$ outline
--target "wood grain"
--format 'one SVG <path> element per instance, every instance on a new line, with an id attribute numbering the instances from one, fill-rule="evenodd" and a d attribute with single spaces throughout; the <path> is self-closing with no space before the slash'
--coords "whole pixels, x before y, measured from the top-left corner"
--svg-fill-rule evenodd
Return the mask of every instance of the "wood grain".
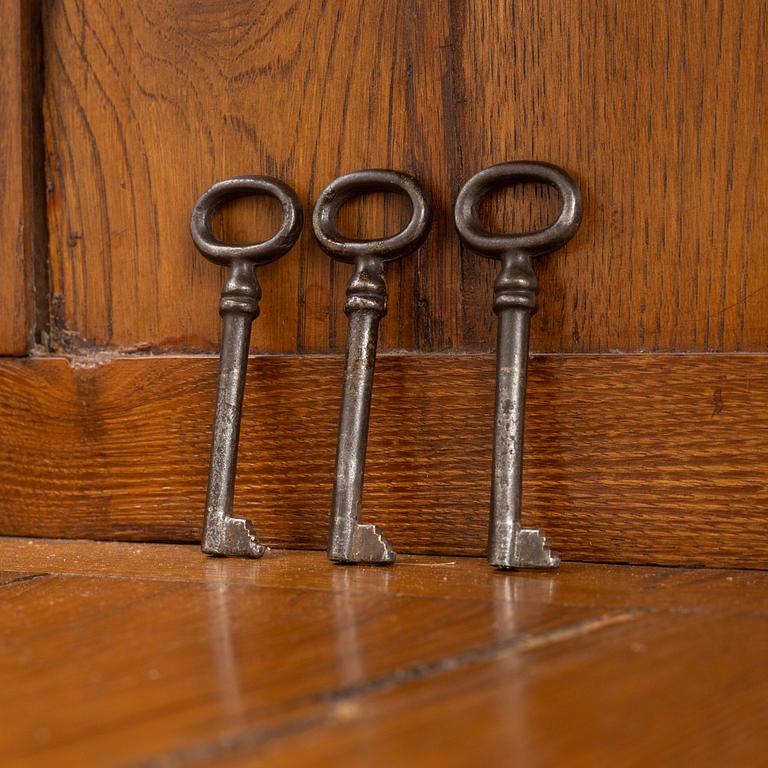
<path id="1" fill-rule="evenodd" d="M 761 256 L 768 248 L 768 227 L 757 224 L 756 214 L 768 201 L 768 155 L 760 149 L 766 138 L 765 57 L 757 53 L 768 39 L 768 7 L 759 0 L 687 0 L 678 3 L 546 0 L 531 8 L 519 3 L 472 3 L 458 16 L 458 121 L 465 173 L 504 157 L 549 159 L 572 172 L 585 193 L 585 214 L 581 229 L 567 249 L 540 262 L 541 308 L 534 327 L 534 348 L 542 351 L 765 350 L 768 339 L 768 262 Z M 472 304 L 480 303 L 493 268 L 477 259 L 464 259 L 464 283 L 481 287 Z M 468 346 L 481 345 L 492 335 L 492 318 L 479 314 Z M 490 218 L 500 227 L 514 223 L 500 206 Z"/>
<path id="2" fill-rule="evenodd" d="M 42 143 L 43 131 L 41 109 L 42 100 L 41 55 L 38 0 L 0 0 L 0 16 L 4 24 L 0 36 L 0 70 L 3 74 L 3 84 L 0 90 L 0 184 L 0 302 L 0 355 L 24 354 L 32 343 L 39 342 L 47 327 L 48 300 L 46 259 L 47 252 Z"/>
<path id="3" fill-rule="evenodd" d="M 524 522 L 542 527 L 565 558 L 591 561 L 768 567 L 768 467 L 765 450 L 768 434 L 768 359 L 757 355 L 543 356 L 531 360 L 526 446 Z M 194 541 L 200 534 L 217 366 L 216 358 L 187 357 L 93 358 L 6 361 L 0 370 L 0 530 L 6 534 L 146 540 Z M 489 356 L 382 356 L 375 383 L 363 515 L 382 526 L 398 551 L 477 555 L 484 552 L 489 501 L 494 362 Z M 252 359 L 247 388 L 235 509 L 253 520 L 262 539 L 273 546 L 324 548 L 332 478 L 342 366 L 340 357 L 263 356 Z"/>
<path id="4" fill-rule="evenodd" d="M 212 182 L 235 173 L 278 174 L 297 189 L 309 215 L 316 194 L 340 172 L 374 166 L 403 168 L 424 176 L 422 165 L 438 171 L 448 163 L 441 144 L 421 135 L 422 122 L 440 115 L 440 81 L 431 80 L 442 56 L 446 24 L 414 25 L 415 10 L 358 2 L 230 4 L 225 9 L 215 3 L 132 4 L 128 9 L 112 2 L 52 3 L 46 16 L 48 137 L 51 151 L 50 180 L 56 192 L 51 210 L 53 279 L 61 331 L 58 348 L 98 345 L 163 348 L 210 349 L 216 346 L 220 326 L 216 310 L 221 270 L 203 261 L 191 245 L 187 224 L 193 200 Z M 325 351 L 343 346 L 346 326 L 341 307 L 350 268 L 334 263 L 317 248 L 307 226 L 299 249 L 260 272 L 264 291 L 262 321 L 254 328 L 254 348 L 267 351 Z M 440 257 L 443 247 L 435 240 L 427 251 L 389 270 L 391 318 L 381 332 L 388 347 L 432 348 L 430 309 L 423 295 L 429 273 L 431 293 L 449 307 L 450 261 Z M 380 200 L 353 221 L 366 233 L 399 221 L 399 204 Z M 444 209 L 451 190 L 444 185 L 432 192 Z M 240 220 L 224 224 L 244 236 L 254 231 Z M 424 51 L 427 59 L 411 66 L 412 49 Z M 414 75 L 425 85 L 416 95 L 409 86 Z M 458 334 L 457 318 L 446 334 Z M 448 230 L 445 215 L 438 229 Z"/>
<path id="5" fill-rule="evenodd" d="M 260 561 L 210 559 L 191 546 L 143 545 L 109 543 L 0 540 L 0 555 L 8 574 L 54 573 L 1 586 L 5 621 L 0 628 L 0 702 L 5 716 L 0 742 L 6 762 L 22 768 L 55 765 L 101 766 L 134 765 L 330 765 L 366 763 L 404 765 L 466 765 L 498 761 L 498 754 L 517 765 L 660 765 L 693 757 L 698 765 L 752 765 L 760 763 L 766 748 L 766 676 L 768 575 L 764 573 L 566 564 L 560 573 L 495 574 L 482 560 L 409 557 L 390 569 L 334 566 L 320 553 L 278 552 Z"/>
<path id="6" fill-rule="evenodd" d="M 461 3 L 276 0 L 270 3 L 193 1 L 119 3 L 115 0 L 55 0 L 46 5 L 46 118 L 49 164 L 52 277 L 56 314 L 54 349 L 82 349 L 93 345 L 127 349 L 210 350 L 218 344 L 220 271 L 195 254 L 187 232 L 188 213 L 197 195 L 217 179 L 240 173 L 275 173 L 297 188 L 308 212 L 322 187 L 341 172 L 374 165 L 408 170 L 420 176 L 436 201 L 435 227 L 425 249 L 389 269 L 390 311 L 383 328 L 383 347 L 423 351 L 492 350 L 494 332 L 490 301 L 494 264 L 461 249 L 451 223 L 451 205 L 461 182 L 481 167 L 508 159 L 534 158 L 559 163 L 575 176 L 585 192 L 585 217 L 580 233 L 565 251 L 539 261 L 542 307 L 534 322 L 533 348 L 544 352 L 768 350 L 768 225 L 758 212 L 768 207 L 764 46 L 768 37 L 768 10 L 761 0 L 679 1 L 539 0 L 534 7 L 488 1 Z M 333 264 L 318 250 L 307 227 L 298 249 L 262 271 L 264 313 L 255 326 L 254 349 L 269 352 L 325 352 L 343 347 L 346 326 L 340 307 L 350 268 Z M 500 195 L 487 206 L 486 219 L 496 227 L 539 225 L 556 210 L 546 193 Z M 350 217 L 351 231 L 372 232 L 396 226 L 401 206 L 390 199 L 369 201 Z M 248 207 L 225 215 L 224 231 L 253 232 Z"/>

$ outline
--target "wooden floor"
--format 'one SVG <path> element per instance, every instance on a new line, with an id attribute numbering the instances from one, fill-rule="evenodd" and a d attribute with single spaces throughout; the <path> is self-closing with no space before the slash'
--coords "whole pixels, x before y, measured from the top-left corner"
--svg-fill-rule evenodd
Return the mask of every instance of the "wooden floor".
<path id="1" fill-rule="evenodd" d="M 482 560 L 405 556 L 391 569 L 332 566 L 321 553 L 273 551 L 260 561 L 208 559 L 191 546 L 0 539 L 0 757 L 3 766 L 428 766 L 568 766 L 768 766 L 768 572 L 565 564 L 559 573 L 495 574 Z"/>

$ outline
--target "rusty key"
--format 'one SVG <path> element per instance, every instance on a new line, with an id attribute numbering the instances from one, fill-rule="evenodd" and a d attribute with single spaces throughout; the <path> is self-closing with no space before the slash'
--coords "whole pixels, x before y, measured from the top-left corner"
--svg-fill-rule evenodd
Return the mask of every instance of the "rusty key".
<path id="1" fill-rule="evenodd" d="M 531 258 L 549 253 L 565 245 L 577 231 L 581 219 L 582 205 L 580 190 L 574 181 L 560 168 L 544 163 L 531 161 L 502 163 L 482 170 L 467 181 L 459 193 L 455 206 L 455 223 L 463 243 L 469 248 L 485 256 L 501 260 L 502 266 L 495 283 L 493 310 L 498 316 L 497 369 L 489 555 L 490 564 L 501 569 L 526 568 L 556 568 L 559 564 L 559 556 L 548 548 L 545 538 L 538 529 L 523 528 L 521 517 L 522 487 L 522 466 L 524 442 L 524 414 L 531 315 L 536 311 L 538 284 Z M 562 209 L 555 222 L 543 230 L 522 234 L 493 234 L 485 230 L 479 222 L 477 206 L 484 197 L 495 188 L 527 182 L 542 183 L 555 187 L 561 197 Z"/>
<path id="2" fill-rule="evenodd" d="M 190 227 L 193 241 L 204 257 L 215 263 L 229 268 L 226 281 L 222 289 L 219 311 L 223 321 L 217 400 L 212 441 L 209 478 L 203 532 L 202 549 L 206 554 L 243 556 L 257 558 L 263 555 L 265 548 L 259 541 L 248 519 L 232 516 L 240 425 L 252 322 L 258 316 L 261 291 L 254 268 L 272 262 L 290 250 L 299 236 L 303 221 L 302 208 L 293 190 L 281 181 L 267 176 L 243 176 L 216 183 L 199 198 L 192 212 Z M 272 196 L 278 200 L 284 210 L 281 228 L 268 240 L 251 244 L 230 244 L 216 240 L 211 230 L 211 217 L 222 205 L 235 199 L 255 195 Z"/>
<path id="3" fill-rule="evenodd" d="M 432 212 L 429 198 L 412 176 L 388 170 L 362 170 L 339 177 L 326 187 L 317 201 L 313 216 L 313 229 L 321 248 L 334 259 L 355 264 L 355 270 L 347 286 L 344 310 L 349 319 L 345 375 L 340 418 L 328 548 L 328 557 L 336 562 L 388 564 L 395 560 L 395 553 L 377 526 L 360 522 L 365 460 L 371 398 L 379 324 L 387 309 L 387 287 L 384 275 L 384 263 L 397 260 L 418 248 L 426 238 L 431 224 Z M 411 201 L 412 216 L 407 226 L 396 235 L 382 239 L 358 240 L 348 238 L 339 232 L 337 222 L 338 211 L 343 204 L 354 197 L 377 191 L 405 194 Z"/>

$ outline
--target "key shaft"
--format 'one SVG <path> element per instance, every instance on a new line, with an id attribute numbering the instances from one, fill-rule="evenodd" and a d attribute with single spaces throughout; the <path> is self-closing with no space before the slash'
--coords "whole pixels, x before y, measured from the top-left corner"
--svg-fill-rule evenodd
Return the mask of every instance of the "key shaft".
<path id="1" fill-rule="evenodd" d="M 495 282 L 493 308 L 498 317 L 496 395 L 495 406 L 491 515 L 489 529 L 489 562 L 499 568 L 527 567 L 555 568 L 559 563 L 559 557 L 547 547 L 545 539 L 539 532 L 522 527 L 523 462 L 526 394 L 531 315 L 536 311 L 537 280 L 528 254 L 519 252 L 504 255 L 502 268 Z"/>
<path id="2" fill-rule="evenodd" d="M 242 261 L 235 261 L 221 295 L 220 310 L 223 322 L 216 406 L 212 438 L 209 479 L 206 502 L 202 544 L 203 551 L 209 554 L 261 557 L 265 550 L 253 531 L 247 519 L 232 517 L 241 419 L 248 362 L 252 323 L 259 313 L 260 287 L 252 264 Z"/>
<path id="3" fill-rule="evenodd" d="M 383 263 L 380 258 L 359 256 L 356 262 L 356 270 L 347 287 L 347 298 L 344 309 L 349 319 L 347 352 L 337 446 L 336 466 L 332 502 L 328 555 L 331 560 L 342 562 L 377 562 L 386 563 L 394 561 L 396 555 L 377 526 L 360 526 L 364 475 L 370 411 L 380 319 L 386 314 L 387 294 Z"/>

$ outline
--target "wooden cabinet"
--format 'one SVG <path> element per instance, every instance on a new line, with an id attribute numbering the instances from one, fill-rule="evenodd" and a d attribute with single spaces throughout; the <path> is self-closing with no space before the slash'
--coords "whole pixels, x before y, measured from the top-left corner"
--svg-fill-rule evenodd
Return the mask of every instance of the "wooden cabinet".
<path id="1" fill-rule="evenodd" d="M 197 195 L 219 178 L 245 173 L 274 173 L 296 188 L 308 213 L 321 189 L 339 173 L 366 167 L 392 167 L 419 175 L 435 199 L 433 234 L 419 253 L 387 268 L 391 303 L 382 327 L 383 357 L 377 374 L 365 502 L 400 552 L 481 553 L 488 511 L 495 319 L 490 308 L 495 265 L 461 248 L 452 221 L 452 205 L 461 182 L 483 166 L 509 159 L 541 159 L 563 166 L 581 184 L 586 208 L 582 228 L 566 249 L 536 262 L 542 289 L 533 334 L 530 394 L 525 485 L 526 520 L 542 525 L 566 559 L 768 566 L 768 295 L 768 168 L 765 69 L 768 11 L 761 0 L 636 1 L 570 0 L 452 2 L 333 0 L 118 2 L 114 0 L 2 0 L 2 217 L 0 360 L 0 531 L 7 533 L 185 541 L 199 537 L 214 395 L 221 271 L 196 254 L 188 233 L 188 216 Z M 265 297 L 254 329 L 236 506 L 253 518 L 267 543 L 321 548 L 328 511 L 346 322 L 341 308 L 349 269 L 323 255 L 306 226 L 299 247 L 259 273 Z M 544 189 L 528 187 L 496 194 L 483 213 L 489 227 L 533 228 L 553 217 L 558 202 Z M 406 212 L 395 198 L 376 196 L 347 207 L 346 228 L 367 234 L 396 229 Z M 227 237 L 246 239 L 269 233 L 277 213 L 260 201 L 228 208 L 219 226 Z"/>

